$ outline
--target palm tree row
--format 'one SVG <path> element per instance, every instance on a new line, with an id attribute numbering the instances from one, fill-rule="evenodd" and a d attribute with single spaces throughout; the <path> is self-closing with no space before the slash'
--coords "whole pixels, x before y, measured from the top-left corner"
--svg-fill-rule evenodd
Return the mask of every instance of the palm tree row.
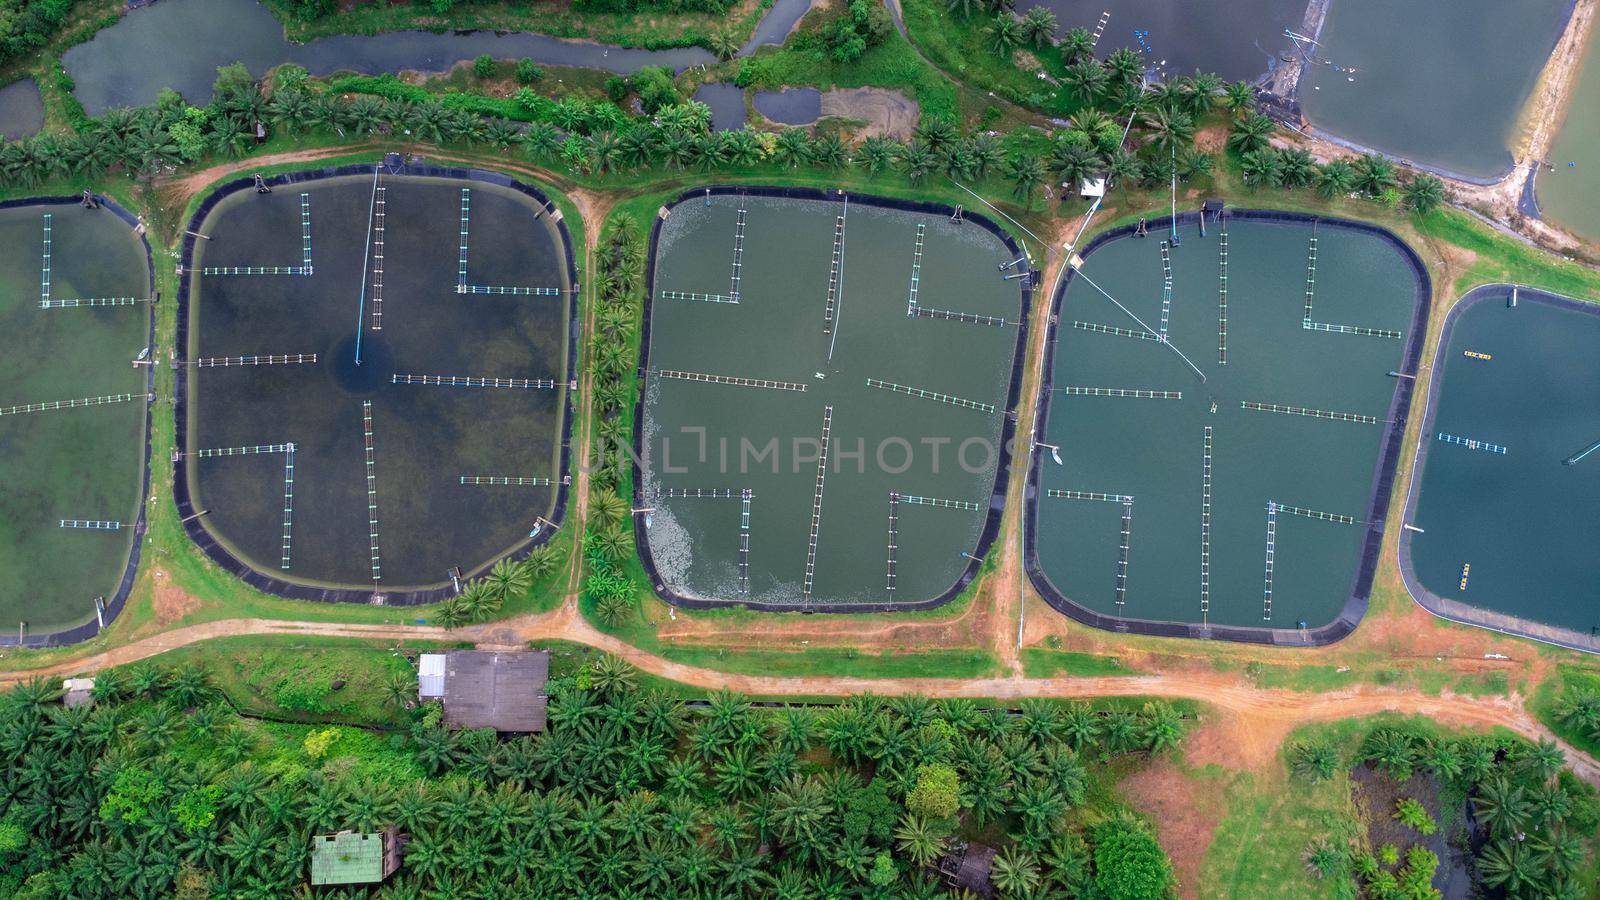
<path id="1" fill-rule="evenodd" d="M 100 673 L 93 707 L 63 708 L 53 687 L 36 681 L 0 698 L 0 835 L 22 836 L 0 846 L 0 883 L 20 897 L 167 896 L 182 882 L 202 895 L 281 898 L 304 886 L 311 835 L 346 828 L 369 831 L 395 825 L 410 836 L 401 870 L 377 895 L 402 898 L 522 896 L 611 897 L 934 898 L 945 890 L 926 869 L 965 823 L 1003 837 L 991 877 L 1002 898 L 1096 896 L 1135 877 L 1170 886 L 1170 868 L 1144 825 L 1123 815 L 1084 832 L 1067 815 L 1086 800 L 1086 760 L 1171 747 L 1182 735 L 1181 721 L 1165 705 L 1107 712 L 1079 704 L 1027 701 L 1019 713 L 980 709 L 973 701 L 859 696 L 834 709 L 758 709 L 738 694 L 718 692 L 697 707 L 640 686 L 634 669 L 610 656 L 551 680 L 548 732 L 501 741 L 491 732 L 443 732 L 420 709 L 410 735 L 310 749 L 321 728 L 251 724 L 221 704 L 202 669 L 165 670 L 152 666 Z M 932 810 L 913 793 L 931 768 L 950 769 L 959 785 L 948 810 Z"/>

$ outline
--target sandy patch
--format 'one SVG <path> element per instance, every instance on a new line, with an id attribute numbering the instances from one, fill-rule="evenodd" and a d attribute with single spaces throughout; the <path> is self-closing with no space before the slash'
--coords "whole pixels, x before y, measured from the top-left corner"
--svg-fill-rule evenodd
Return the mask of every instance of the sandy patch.
<path id="1" fill-rule="evenodd" d="M 173 583 L 169 572 L 161 568 L 153 568 L 150 574 L 153 595 L 152 604 L 155 621 L 162 625 L 172 624 L 199 610 L 202 606 L 201 601 Z"/>
<path id="2" fill-rule="evenodd" d="M 822 94 L 821 115 L 864 121 L 869 123 L 857 132 L 857 137 L 885 136 L 904 141 L 910 139 L 919 115 L 919 104 L 897 91 L 876 88 L 834 89 Z"/>

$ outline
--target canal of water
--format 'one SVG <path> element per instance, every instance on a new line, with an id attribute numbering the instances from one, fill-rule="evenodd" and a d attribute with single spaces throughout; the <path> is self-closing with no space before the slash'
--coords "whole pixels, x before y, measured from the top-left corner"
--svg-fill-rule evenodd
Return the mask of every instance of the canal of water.
<path id="1" fill-rule="evenodd" d="M 499 59 L 531 58 L 544 65 L 586 67 L 628 74 L 646 66 L 665 66 L 678 70 L 715 61 L 711 53 L 699 47 L 648 50 L 617 47 L 528 33 L 458 32 L 437 34 L 417 31 L 331 36 L 300 44 L 288 42 L 274 16 L 255 0 L 167 0 L 134 13 L 63 54 L 63 63 L 77 85 L 76 94 L 91 117 L 111 107 L 151 104 L 163 88 L 172 88 L 195 104 L 208 102 L 218 66 L 241 62 L 257 76 L 276 65 L 293 62 L 319 77 L 342 69 L 372 74 L 405 70 L 444 71 L 484 53 Z M 740 54 L 747 55 L 764 43 L 780 43 L 810 5 L 810 0 L 776 0 Z"/>
<path id="2" fill-rule="evenodd" d="M 1554 171 L 1540 171 L 1536 177 L 1537 197 L 1543 216 L 1591 240 L 1600 241 L 1600 56 L 1591 44 L 1577 87 L 1570 101 L 1566 118 L 1549 155 Z"/>

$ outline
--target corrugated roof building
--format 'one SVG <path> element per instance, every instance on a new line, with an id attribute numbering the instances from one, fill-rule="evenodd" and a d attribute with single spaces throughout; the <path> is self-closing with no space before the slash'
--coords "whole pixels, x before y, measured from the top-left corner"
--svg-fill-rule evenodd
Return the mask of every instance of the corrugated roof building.
<path id="1" fill-rule="evenodd" d="M 312 836 L 310 883 L 314 886 L 361 884 L 371 884 L 381 882 L 399 868 L 400 844 L 397 831 L 391 828 L 382 832 L 362 833 L 346 830 L 331 834 Z"/>
<path id="2" fill-rule="evenodd" d="M 457 729 L 490 728 L 500 732 L 540 732 L 545 731 L 549 653 L 544 651 L 494 652 L 461 650 L 440 654 L 424 654 L 419 662 L 419 698 L 442 698 L 445 725 Z"/>

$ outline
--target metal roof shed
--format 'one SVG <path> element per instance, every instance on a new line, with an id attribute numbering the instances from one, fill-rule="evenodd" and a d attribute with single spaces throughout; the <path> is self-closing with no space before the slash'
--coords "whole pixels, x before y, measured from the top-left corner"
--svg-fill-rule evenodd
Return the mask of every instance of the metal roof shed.
<path id="1" fill-rule="evenodd" d="M 310 882 L 313 886 L 379 883 L 399 867 L 399 850 L 395 832 L 391 829 L 385 832 L 359 833 L 348 830 L 312 837 Z"/>
<path id="2" fill-rule="evenodd" d="M 423 700 L 443 698 L 445 691 L 446 654 L 422 654 L 419 659 L 419 698 Z"/>
<path id="3" fill-rule="evenodd" d="M 541 732 L 545 730 L 549 655 L 546 651 L 495 652 L 485 651 L 452 651 L 447 653 L 444 681 L 444 720 L 448 727 L 470 729 L 491 728 L 500 732 Z"/>

